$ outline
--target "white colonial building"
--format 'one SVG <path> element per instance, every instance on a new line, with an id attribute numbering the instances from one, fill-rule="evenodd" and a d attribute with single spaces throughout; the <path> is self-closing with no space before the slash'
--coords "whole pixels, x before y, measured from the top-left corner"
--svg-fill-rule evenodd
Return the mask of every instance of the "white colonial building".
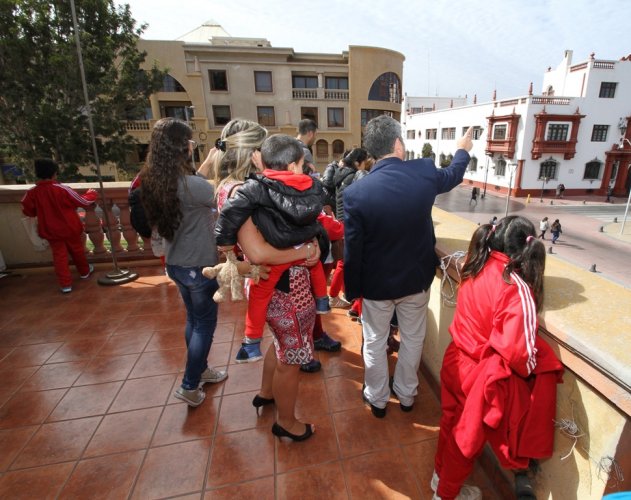
<path id="1" fill-rule="evenodd" d="M 561 183 L 565 185 L 567 194 L 605 194 L 611 185 L 615 195 L 627 196 L 631 183 L 631 54 L 617 61 L 596 59 L 593 54 L 584 62 L 572 65 L 572 51 L 566 51 L 563 60 L 556 69 L 549 68 L 544 75 L 541 94 L 534 96 L 531 82 L 528 95 L 501 100 L 494 98 L 489 102 L 470 105 L 445 105 L 445 99 L 432 109 L 429 105 L 416 105 L 420 98 L 406 97 L 403 104 L 403 126 L 408 157 L 421 157 L 424 145 L 429 144 L 437 164 L 448 163 L 456 148 L 456 141 L 470 125 L 474 127 L 474 145 L 471 162 L 464 181 L 482 189 L 505 192 L 510 184 L 516 196 L 535 195 L 554 189 Z M 422 98 L 424 103 L 430 103 L 433 98 Z"/>

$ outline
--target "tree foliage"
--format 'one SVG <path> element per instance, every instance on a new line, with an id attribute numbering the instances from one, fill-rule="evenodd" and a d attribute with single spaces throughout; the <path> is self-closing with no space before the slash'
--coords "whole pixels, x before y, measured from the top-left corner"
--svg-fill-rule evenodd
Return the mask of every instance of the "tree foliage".
<path id="1" fill-rule="evenodd" d="M 28 170 L 35 157 L 51 157 L 60 163 L 65 179 L 77 172 L 78 165 L 94 164 L 70 5 L 69 0 L 0 0 L 0 66 L 2 74 L 0 80 L 0 141 L 4 158 Z M 160 88 L 165 73 L 155 66 L 149 71 L 140 71 L 146 55 L 137 49 L 137 41 L 145 26 L 137 27 L 128 5 L 116 7 L 112 0 L 75 0 L 85 72 L 100 162 L 113 161 L 120 169 L 126 169 L 126 155 L 134 147 L 133 139 L 125 132 L 125 119 L 142 119 L 150 95 Z"/>
<path id="2" fill-rule="evenodd" d="M 422 158 L 430 158 L 433 152 L 432 147 L 430 143 L 426 143 L 423 145 L 422 152 Z"/>

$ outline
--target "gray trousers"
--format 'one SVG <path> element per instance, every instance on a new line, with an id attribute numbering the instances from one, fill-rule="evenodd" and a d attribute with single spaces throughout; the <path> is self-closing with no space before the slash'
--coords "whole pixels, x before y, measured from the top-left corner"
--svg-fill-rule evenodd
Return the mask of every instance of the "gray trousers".
<path id="1" fill-rule="evenodd" d="M 391 317 L 396 309 L 401 341 L 394 377 L 394 389 L 403 405 L 411 406 L 417 393 L 418 381 L 418 373 L 426 330 L 426 316 L 430 293 L 429 288 L 427 291 L 393 300 L 380 301 L 363 299 L 362 310 L 362 322 L 364 343 L 363 356 L 365 367 L 365 396 L 375 407 L 384 408 L 390 398 L 388 363 L 386 350 Z"/>

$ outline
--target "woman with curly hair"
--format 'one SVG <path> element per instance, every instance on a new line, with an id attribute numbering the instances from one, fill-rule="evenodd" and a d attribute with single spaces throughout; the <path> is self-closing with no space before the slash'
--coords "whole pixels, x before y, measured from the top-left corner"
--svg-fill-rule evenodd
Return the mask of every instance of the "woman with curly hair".
<path id="1" fill-rule="evenodd" d="M 181 385 L 173 395 L 192 406 L 199 406 L 206 396 L 201 387 L 206 383 L 217 383 L 227 379 L 227 373 L 208 366 L 207 360 L 217 321 L 217 306 L 212 297 L 218 287 L 216 280 L 203 277 L 202 272 L 203 267 L 216 265 L 218 261 L 214 233 L 214 194 L 212 185 L 203 177 L 196 174 L 191 162 L 191 157 L 194 145 L 191 128 L 184 122 L 171 118 L 163 118 L 156 123 L 153 130 L 146 163 L 141 172 L 142 200 L 149 222 L 165 240 L 165 250 L 167 275 L 177 284 L 186 309 L 185 339 L 187 348 L 187 362 Z"/>

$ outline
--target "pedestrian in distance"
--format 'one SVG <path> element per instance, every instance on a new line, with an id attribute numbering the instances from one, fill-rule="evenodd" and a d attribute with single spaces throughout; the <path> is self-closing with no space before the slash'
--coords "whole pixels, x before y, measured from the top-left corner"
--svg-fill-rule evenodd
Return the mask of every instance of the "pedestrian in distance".
<path id="1" fill-rule="evenodd" d="M 613 186 L 609 185 L 607 189 L 607 193 L 606 202 L 612 202 L 611 198 L 613 194 Z"/>
<path id="2" fill-rule="evenodd" d="M 477 204 L 477 199 L 479 192 L 479 188 L 475 186 L 472 189 L 470 202 L 469 204 L 473 203 L 475 207 Z"/>
<path id="3" fill-rule="evenodd" d="M 552 242 L 554 245 L 559 238 L 559 237 L 562 232 L 561 223 L 560 225 L 559 219 L 555 219 L 551 226 Z"/>
<path id="4" fill-rule="evenodd" d="M 544 217 L 540 222 L 539 225 L 540 233 L 538 237 L 539 238 L 545 240 L 545 234 L 549 227 L 548 217 Z"/>

